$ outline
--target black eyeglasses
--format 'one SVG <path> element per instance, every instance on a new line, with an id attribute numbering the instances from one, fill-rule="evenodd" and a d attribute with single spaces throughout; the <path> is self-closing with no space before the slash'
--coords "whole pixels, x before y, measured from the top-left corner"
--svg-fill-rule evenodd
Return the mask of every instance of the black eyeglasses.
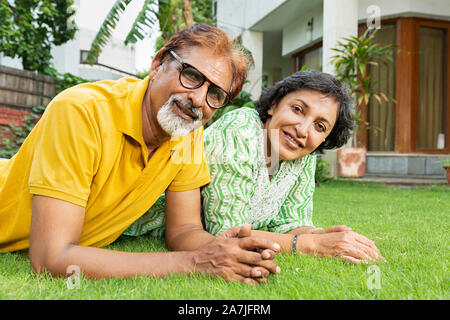
<path id="1" fill-rule="evenodd" d="M 184 62 L 176 53 L 171 50 L 169 50 L 173 57 L 182 65 L 182 69 L 179 75 L 179 80 L 183 87 L 190 89 L 196 89 L 202 86 L 207 79 L 210 82 L 207 93 L 206 100 L 207 104 L 212 108 L 219 109 L 226 106 L 231 100 L 229 94 L 223 89 L 219 87 L 210 81 L 198 70 L 190 64 Z"/>

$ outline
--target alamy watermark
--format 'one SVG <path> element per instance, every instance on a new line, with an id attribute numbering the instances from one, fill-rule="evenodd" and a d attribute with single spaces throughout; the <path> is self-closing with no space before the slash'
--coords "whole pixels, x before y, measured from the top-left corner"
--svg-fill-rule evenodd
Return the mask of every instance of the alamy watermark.
<path id="1" fill-rule="evenodd" d="M 369 266 L 366 272 L 367 274 L 368 272 L 369 276 L 367 279 L 366 283 L 369 290 L 381 290 L 381 271 L 379 267 L 375 265 L 370 265 L 372 266 Z"/>
<path id="2" fill-rule="evenodd" d="M 76 289 L 80 289 L 81 285 L 81 270 L 79 266 L 77 265 L 69 265 L 66 270 L 66 275 L 70 275 L 66 280 L 66 284 L 68 289 L 71 290 Z"/>

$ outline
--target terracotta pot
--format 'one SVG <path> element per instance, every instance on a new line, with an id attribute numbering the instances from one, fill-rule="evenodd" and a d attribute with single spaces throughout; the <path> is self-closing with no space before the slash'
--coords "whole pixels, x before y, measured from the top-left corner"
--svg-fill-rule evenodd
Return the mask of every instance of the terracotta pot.
<path id="1" fill-rule="evenodd" d="M 443 167 L 446 171 L 446 175 L 448 184 L 450 185 L 450 166 L 443 166 Z"/>
<path id="2" fill-rule="evenodd" d="M 362 177 L 365 175 L 366 165 L 366 148 L 342 148 L 337 151 L 338 172 L 340 177 Z"/>

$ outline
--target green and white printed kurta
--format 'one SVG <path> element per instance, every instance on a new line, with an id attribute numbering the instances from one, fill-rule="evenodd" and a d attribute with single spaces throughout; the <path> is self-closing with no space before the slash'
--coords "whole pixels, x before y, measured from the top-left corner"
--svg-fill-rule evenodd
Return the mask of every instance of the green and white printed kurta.
<path id="1" fill-rule="evenodd" d="M 202 219 L 206 230 L 214 235 L 224 232 L 233 226 L 251 224 L 254 229 L 267 228 L 270 232 L 284 233 L 296 228 L 304 226 L 312 226 L 313 198 L 315 183 L 314 177 L 316 161 L 316 155 L 308 155 L 300 159 L 289 161 L 281 161 L 275 174 L 269 180 L 269 172 L 264 151 L 264 134 L 263 125 L 256 110 L 244 107 L 227 113 L 204 131 L 205 153 L 209 166 L 211 178 L 211 183 L 203 187 L 201 192 L 202 204 Z M 150 233 L 154 236 L 163 237 L 165 228 L 164 209 L 164 194 L 149 211 L 128 228 L 124 234 L 137 236 L 146 233 Z"/>

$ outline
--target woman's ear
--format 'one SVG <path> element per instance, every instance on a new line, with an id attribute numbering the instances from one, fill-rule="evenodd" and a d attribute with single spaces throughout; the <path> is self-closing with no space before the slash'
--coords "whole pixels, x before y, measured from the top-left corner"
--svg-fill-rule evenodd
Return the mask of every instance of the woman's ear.
<path id="1" fill-rule="evenodd" d="M 268 115 L 273 116 L 273 113 L 276 106 L 277 105 L 273 102 L 270 108 L 267 112 L 267 114 L 270 114 Z"/>

